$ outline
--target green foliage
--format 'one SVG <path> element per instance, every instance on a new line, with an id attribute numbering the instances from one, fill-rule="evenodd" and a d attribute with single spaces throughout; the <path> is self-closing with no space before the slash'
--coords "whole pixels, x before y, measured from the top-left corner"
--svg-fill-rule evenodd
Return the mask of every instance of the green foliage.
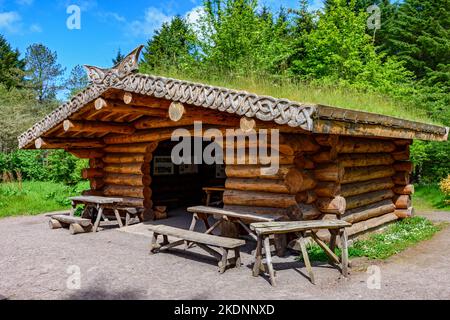
<path id="1" fill-rule="evenodd" d="M 117 53 L 115 58 L 112 59 L 112 62 L 114 66 L 117 65 L 124 60 L 126 56 L 122 54 L 120 48 Z"/>
<path id="2" fill-rule="evenodd" d="M 9 89 L 11 88 L 23 86 L 24 69 L 25 65 L 24 61 L 20 58 L 20 54 L 18 50 L 13 50 L 11 46 L 1 34 L 0 36 L 0 83 Z"/>
<path id="3" fill-rule="evenodd" d="M 195 61 L 195 48 L 196 38 L 193 31 L 184 19 L 179 16 L 175 16 L 171 21 L 162 25 L 161 29 L 156 31 L 152 39 L 149 40 L 144 50 L 144 55 L 143 62 L 141 66 L 144 72 L 156 71 L 164 68 L 167 69 L 184 70 L 192 68 L 192 65 Z"/>
<path id="4" fill-rule="evenodd" d="M 429 239 L 437 232 L 443 228 L 443 224 L 436 224 L 423 217 L 417 216 L 410 218 L 404 219 L 391 225 L 382 233 L 370 235 L 367 239 L 355 241 L 353 245 L 349 247 L 349 257 L 366 257 L 370 259 L 386 259 L 421 241 Z M 308 248 L 309 258 L 314 261 L 327 261 L 327 257 L 321 248 L 317 245 L 313 245 Z M 337 251 L 338 255 L 342 254 L 339 249 Z"/>
<path id="5" fill-rule="evenodd" d="M 76 65 L 71 71 L 70 75 L 65 84 L 66 90 L 68 90 L 68 98 L 69 98 L 75 95 L 87 87 L 89 82 L 88 78 L 85 71 L 82 66 L 78 65 Z"/>
<path id="6" fill-rule="evenodd" d="M 447 196 L 441 191 L 437 183 L 425 184 L 415 184 L 415 192 L 413 196 L 413 205 L 416 210 L 426 210 L 430 211 L 435 210 L 443 210 L 450 211 L 450 205 L 447 201 Z"/>
<path id="7" fill-rule="evenodd" d="M 9 153 L 0 153 L 0 174 L 4 172 L 12 172 L 21 171 L 24 180 L 49 181 L 60 182 L 69 185 L 74 185 L 82 181 L 81 174 L 81 170 L 88 166 L 87 160 L 79 159 L 68 153 L 62 150 L 42 151 L 19 150 Z"/>
<path id="8" fill-rule="evenodd" d="M 450 142 L 436 142 L 420 141 L 416 140 L 411 147 L 411 157 L 415 166 L 414 171 L 414 176 L 416 180 L 425 183 L 436 182 L 446 177 L 450 172 L 450 163 L 449 159 L 450 151 Z"/>
<path id="9" fill-rule="evenodd" d="M 49 101 L 55 99 L 57 91 L 61 89 L 62 87 L 59 81 L 65 70 L 61 65 L 57 63 L 57 53 L 52 51 L 47 47 L 42 44 L 33 44 L 27 48 L 25 59 L 28 76 L 27 77 L 31 87 L 35 92 L 39 102 Z"/>
<path id="10" fill-rule="evenodd" d="M 37 214 L 54 211 L 66 209 L 70 208 L 70 202 L 67 197 L 78 195 L 84 190 L 90 189 L 87 181 L 80 183 L 75 186 L 67 186 L 60 183 L 50 182 L 25 181 L 20 185 L 17 183 L 0 183 L 0 218 L 9 216 L 20 215 Z"/>

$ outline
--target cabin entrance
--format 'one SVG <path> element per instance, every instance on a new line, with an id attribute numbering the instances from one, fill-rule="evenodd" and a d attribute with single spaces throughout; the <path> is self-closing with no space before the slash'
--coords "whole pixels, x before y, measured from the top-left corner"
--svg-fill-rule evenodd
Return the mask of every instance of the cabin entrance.
<path id="1" fill-rule="evenodd" d="M 152 181 L 151 183 L 153 207 L 164 206 L 169 210 L 202 204 L 206 204 L 208 199 L 209 205 L 214 205 L 221 206 L 222 202 L 222 194 L 219 190 L 224 187 L 226 178 L 225 173 L 225 166 L 222 164 L 216 164 L 208 165 L 203 162 L 200 164 L 195 164 L 194 159 L 194 144 L 202 145 L 202 152 L 207 145 L 211 143 L 210 141 L 202 141 L 202 138 L 197 138 L 191 137 L 191 163 L 177 164 L 173 163 L 171 155 L 173 148 L 180 142 L 167 140 L 160 142 L 153 155 L 150 165 Z"/>

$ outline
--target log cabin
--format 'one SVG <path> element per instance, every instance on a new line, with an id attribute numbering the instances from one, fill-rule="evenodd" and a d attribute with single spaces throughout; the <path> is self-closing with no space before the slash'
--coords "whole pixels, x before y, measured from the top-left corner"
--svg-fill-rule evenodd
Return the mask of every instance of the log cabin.
<path id="1" fill-rule="evenodd" d="M 19 147 L 23 149 L 63 149 L 80 158 L 89 159 L 89 168 L 82 171 L 83 178 L 90 180 L 90 189 L 84 194 L 123 198 L 124 205 L 141 209 L 140 220 L 155 219 L 155 207 L 167 206 L 172 207 L 199 204 L 202 199 L 202 188 L 206 186 L 224 186 L 222 202 L 225 209 L 255 214 L 277 214 L 281 219 L 306 220 L 339 218 L 352 223 L 349 234 L 355 236 L 412 214 L 411 195 L 414 191 L 410 179 L 412 164 L 410 160 L 410 146 L 413 139 L 445 141 L 448 137 L 449 128 L 376 114 L 315 104 L 302 103 L 218 87 L 138 73 L 138 62 L 142 46 L 134 50 L 119 64 L 108 70 L 86 65 L 90 86 L 59 107 L 19 137 Z M 267 164 L 260 160 L 235 162 L 227 157 L 224 163 L 175 165 L 171 159 L 171 151 L 176 143 L 171 139 L 174 129 L 181 129 L 193 134 L 195 121 L 201 121 L 204 128 L 215 128 L 222 132 L 228 129 L 238 129 L 243 134 L 249 130 L 278 130 L 277 152 L 279 156 L 277 172 L 261 174 Z M 207 145 L 195 133 L 192 138 L 202 149 Z M 251 140 L 244 143 L 244 157 L 251 146 Z M 219 145 L 229 148 L 227 140 Z"/>

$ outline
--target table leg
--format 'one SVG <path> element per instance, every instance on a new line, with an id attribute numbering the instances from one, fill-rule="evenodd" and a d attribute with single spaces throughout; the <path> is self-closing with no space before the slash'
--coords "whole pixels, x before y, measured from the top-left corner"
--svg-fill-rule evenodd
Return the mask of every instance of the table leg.
<path id="1" fill-rule="evenodd" d="M 257 238 L 257 246 L 255 252 L 255 260 L 253 268 L 253 276 L 256 277 L 260 274 L 260 267 L 262 259 L 262 238 L 263 237 L 259 236 Z"/>
<path id="2" fill-rule="evenodd" d="M 207 194 L 206 201 L 206 206 L 209 206 L 211 198 L 211 192 L 207 191 L 206 194 Z"/>
<path id="3" fill-rule="evenodd" d="M 299 241 L 301 248 L 302 254 L 306 268 L 310 277 L 310 279 L 311 283 L 315 284 L 315 281 L 314 276 L 309 258 L 304 239 L 303 234 L 302 234 L 299 239 Z"/>
<path id="4" fill-rule="evenodd" d="M 270 241 L 269 236 L 265 236 L 264 239 L 264 246 L 265 250 L 266 262 L 268 268 L 270 279 L 272 286 L 276 286 L 274 269 L 273 269 L 271 253 L 270 248 Z"/>
<path id="5" fill-rule="evenodd" d="M 348 239 L 346 229 L 345 231 L 345 228 L 339 232 L 342 252 L 341 255 L 341 263 L 342 273 L 346 278 L 348 275 L 348 267 L 349 263 L 348 258 Z"/>
<path id="6" fill-rule="evenodd" d="M 94 233 L 97 232 L 97 229 L 100 223 L 100 221 L 103 215 L 103 207 L 99 207 L 98 210 L 96 220 L 94 224 L 93 231 Z"/>
<path id="7" fill-rule="evenodd" d="M 123 225 L 120 215 L 119 210 L 116 208 L 112 209 L 114 210 L 114 212 L 117 222 L 118 220 L 119 228 L 121 228 L 123 227 Z"/>
<path id="8" fill-rule="evenodd" d="M 220 273 L 224 273 L 226 269 L 228 258 L 228 249 L 224 248 L 222 248 L 222 257 L 220 262 L 219 263 L 219 271 Z"/>
<path id="9" fill-rule="evenodd" d="M 155 231 L 152 236 L 152 239 L 150 249 L 150 254 L 152 254 L 156 252 L 156 251 L 159 247 L 159 245 L 157 243 L 158 234 Z"/>
<path id="10" fill-rule="evenodd" d="M 73 201 L 72 200 L 71 205 L 72 207 L 70 211 L 70 216 L 73 217 L 76 209 L 76 203 Z"/>
<path id="11" fill-rule="evenodd" d="M 241 266 L 240 250 L 239 248 L 235 248 L 234 250 L 235 260 L 235 266 L 236 268 L 240 268 Z"/>

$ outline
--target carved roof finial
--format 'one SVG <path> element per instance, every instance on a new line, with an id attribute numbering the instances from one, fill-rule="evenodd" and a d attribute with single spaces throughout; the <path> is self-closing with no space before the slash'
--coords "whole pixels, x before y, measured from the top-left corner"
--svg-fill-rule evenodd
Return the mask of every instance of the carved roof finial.
<path id="1" fill-rule="evenodd" d="M 109 69 L 106 69 L 93 66 L 86 65 L 83 67 L 87 70 L 87 75 L 90 81 L 98 85 L 111 86 L 125 77 L 131 73 L 138 70 L 139 57 L 142 50 L 144 46 L 140 45 L 125 57 L 121 62 Z"/>

